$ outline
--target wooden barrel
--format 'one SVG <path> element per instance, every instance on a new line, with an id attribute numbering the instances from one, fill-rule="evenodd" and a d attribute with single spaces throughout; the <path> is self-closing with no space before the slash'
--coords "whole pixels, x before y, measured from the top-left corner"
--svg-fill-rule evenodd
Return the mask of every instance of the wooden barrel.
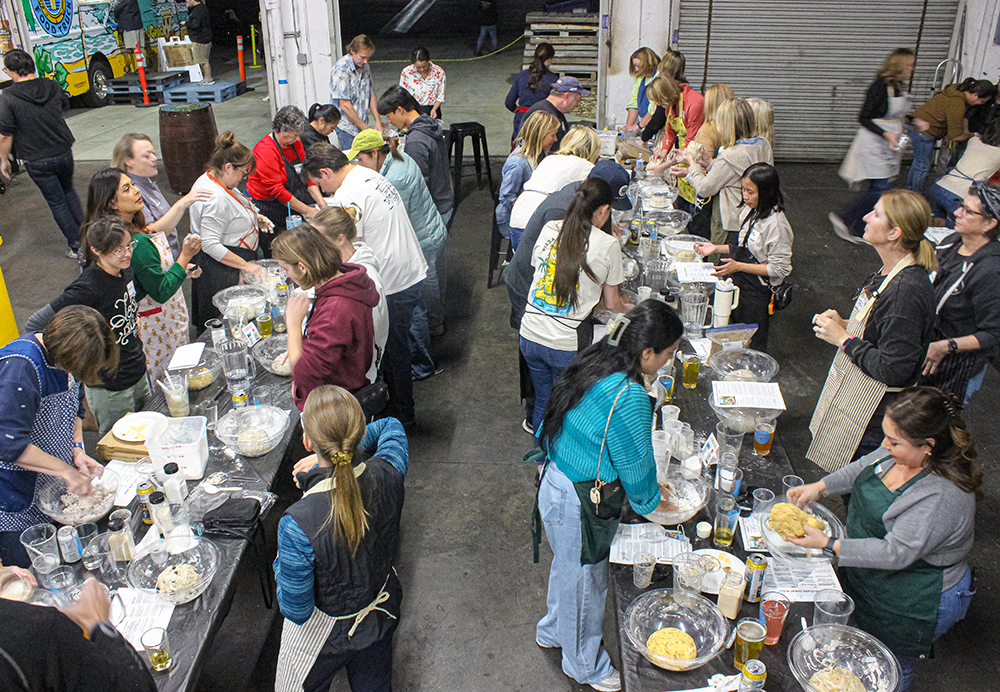
<path id="1" fill-rule="evenodd" d="M 211 104 L 207 103 L 166 104 L 159 109 L 159 132 L 161 156 L 165 167 L 170 187 L 174 193 L 183 195 L 187 193 L 197 178 L 203 174 L 214 147 L 214 141 L 218 132 Z"/>

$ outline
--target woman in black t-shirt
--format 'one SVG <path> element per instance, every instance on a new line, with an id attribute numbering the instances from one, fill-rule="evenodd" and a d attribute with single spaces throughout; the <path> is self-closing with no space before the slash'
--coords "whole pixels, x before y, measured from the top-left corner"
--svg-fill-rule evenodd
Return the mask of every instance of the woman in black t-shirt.
<path id="1" fill-rule="evenodd" d="M 146 375 L 146 361 L 138 329 L 138 301 L 147 294 L 135 280 L 130 264 L 135 243 L 128 224 L 119 217 L 104 217 L 89 226 L 85 232 L 84 242 L 86 266 L 80 277 L 67 287 L 62 294 L 28 320 L 27 327 L 29 331 L 42 331 L 58 310 L 70 305 L 86 305 L 94 308 L 108 320 L 117 338 L 120 349 L 119 366 L 114 372 L 101 372 L 102 387 L 87 387 L 86 397 L 102 436 L 124 415 L 143 409 L 151 392 Z"/>

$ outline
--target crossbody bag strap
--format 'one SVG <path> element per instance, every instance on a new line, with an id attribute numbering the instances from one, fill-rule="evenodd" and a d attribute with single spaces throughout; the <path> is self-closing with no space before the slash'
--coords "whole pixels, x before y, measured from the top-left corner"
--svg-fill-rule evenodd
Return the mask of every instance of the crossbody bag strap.
<path id="1" fill-rule="evenodd" d="M 615 407 L 622 394 L 627 390 L 632 382 L 626 382 L 618 392 L 614 400 L 608 416 L 599 454 L 598 459 L 598 463 L 594 489 L 591 492 L 591 498 L 596 506 L 600 503 L 600 490 L 607 483 L 600 479 L 599 473 L 608 432 Z"/>
<path id="2" fill-rule="evenodd" d="M 938 303 L 935 310 L 935 314 L 939 314 L 941 310 L 949 298 L 957 291 L 958 287 L 974 266 L 974 262 L 969 262 L 963 263 L 963 271 L 957 280 L 953 283 L 942 297 Z"/>

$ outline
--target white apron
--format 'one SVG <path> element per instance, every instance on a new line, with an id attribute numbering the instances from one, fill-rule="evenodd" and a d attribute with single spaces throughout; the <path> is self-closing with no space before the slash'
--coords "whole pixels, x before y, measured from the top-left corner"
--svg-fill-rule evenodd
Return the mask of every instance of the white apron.
<path id="1" fill-rule="evenodd" d="M 889 141 L 860 126 L 838 174 L 849 184 L 854 184 L 865 180 L 893 178 L 899 174 L 902 152 L 892 150 Z M 910 112 L 912 106 L 908 94 L 903 93 L 899 96 L 890 97 L 887 113 L 885 119 L 875 119 L 874 123 L 886 131 L 902 133 L 902 118 Z"/>
<path id="2" fill-rule="evenodd" d="M 149 375 L 154 383 L 162 375 L 176 347 L 189 344 L 189 315 L 182 290 L 178 289 L 165 303 L 160 304 L 147 295 L 139 303 L 139 332 L 147 362 Z M 151 240 L 159 255 L 162 270 L 167 272 L 174 263 L 168 240 L 163 232 L 146 235 Z"/>

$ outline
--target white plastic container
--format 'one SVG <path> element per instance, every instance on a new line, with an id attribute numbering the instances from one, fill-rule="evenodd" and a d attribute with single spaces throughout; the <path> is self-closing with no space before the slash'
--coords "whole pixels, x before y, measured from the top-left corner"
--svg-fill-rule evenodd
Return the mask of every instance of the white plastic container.
<path id="1" fill-rule="evenodd" d="M 207 420 L 203 415 L 190 417 L 168 418 L 160 419 L 150 426 L 146 442 L 149 455 L 160 469 L 167 463 L 176 462 L 187 480 L 200 480 L 204 475 L 208 457 Z"/>

